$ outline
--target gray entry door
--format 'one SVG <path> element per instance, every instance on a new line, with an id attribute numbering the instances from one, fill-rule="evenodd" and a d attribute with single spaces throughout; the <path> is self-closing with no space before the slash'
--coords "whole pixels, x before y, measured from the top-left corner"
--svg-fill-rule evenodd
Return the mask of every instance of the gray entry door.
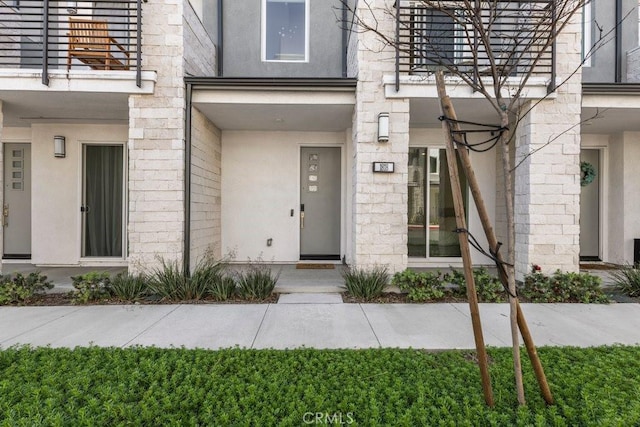
<path id="1" fill-rule="evenodd" d="M 341 166 L 341 149 L 337 147 L 301 147 L 301 170 L 300 177 L 301 181 L 300 208 L 300 259 L 305 260 L 315 259 L 340 260 L 340 250 Z"/>
<path id="2" fill-rule="evenodd" d="M 586 186 L 581 187 L 580 204 L 580 258 L 584 260 L 600 260 L 600 184 L 601 180 L 600 175 L 600 150 L 596 149 L 581 149 L 580 162 L 587 162 L 594 166 L 596 173 L 594 181 Z"/>
<path id="3" fill-rule="evenodd" d="M 123 208 L 124 204 L 123 169 L 123 145 L 83 145 L 84 182 L 83 189 L 83 203 L 81 207 L 83 218 L 83 230 L 82 257 L 123 257 Z"/>
<path id="4" fill-rule="evenodd" d="M 31 255 L 31 150 L 30 144 L 4 144 L 4 195 L 3 218 L 3 241 L 4 245 L 3 258 L 8 259 L 30 259 Z"/>

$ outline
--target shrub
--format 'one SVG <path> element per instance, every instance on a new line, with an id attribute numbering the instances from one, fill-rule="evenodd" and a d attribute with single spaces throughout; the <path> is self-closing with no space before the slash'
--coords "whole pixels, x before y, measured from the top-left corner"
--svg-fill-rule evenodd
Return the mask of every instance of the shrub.
<path id="1" fill-rule="evenodd" d="M 247 268 L 237 273 L 238 292 L 241 297 L 254 300 L 263 300 L 270 296 L 279 278 L 279 273 L 274 274 L 270 267 L 258 261 L 258 262 L 249 264 Z"/>
<path id="2" fill-rule="evenodd" d="M 500 302 L 505 301 L 505 294 L 503 286 L 498 277 L 493 275 L 484 267 L 480 267 L 473 270 L 474 281 L 479 301 L 484 302 Z M 463 297 L 467 296 L 466 280 L 462 271 L 452 269 L 451 273 L 445 275 L 445 280 L 453 285 L 452 291 L 455 296 Z"/>
<path id="3" fill-rule="evenodd" d="M 197 263 L 189 279 L 191 281 L 190 288 L 196 290 L 205 292 L 202 295 L 211 295 L 217 300 L 225 300 L 231 297 L 235 291 L 235 283 L 232 278 L 225 276 L 226 262 L 217 260 L 208 254 L 204 258 Z"/>
<path id="4" fill-rule="evenodd" d="M 223 301 L 233 297 L 236 292 L 237 287 L 236 282 L 233 277 L 222 275 L 216 277 L 213 282 L 209 284 L 208 291 L 213 298 L 218 301 Z"/>
<path id="5" fill-rule="evenodd" d="M 443 277 L 440 271 L 432 272 L 423 272 L 417 273 L 410 269 L 406 269 L 405 271 L 396 273 L 393 277 L 391 284 L 397 286 L 403 291 L 407 291 L 407 299 L 418 302 L 441 300 L 445 295 L 445 290 L 443 282 Z"/>
<path id="6" fill-rule="evenodd" d="M 75 291 L 72 291 L 72 303 L 86 303 L 90 301 L 94 301 L 104 299 L 109 297 L 111 293 L 110 283 L 110 279 L 108 274 L 104 272 L 90 272 L 85 274 L 71 277 Z"/>
<path id="7" fill-rule="evenodd" d="M 0 275 L 0 305 L 9 304 L 19 304 L 27 301 L 37 294 L 43 293 L 54 286 L 51 282 L 47 280 L 47 276 L 42 275 L 38 272 L 32 272 L 26 276 L 17 272 L 13 278 L 9 275 L 4 276 Z"/>
<path id="8" fill-rule="evenodd" d="M 111 282 L 110 289 L 111 295 L 119 299 L 126 301 L 135 301 L 144 297 L 149 292 L 147 279 L 143 274 L 135 275 L 127 273 L 120 273 L 115 276 Z"/>
<path id="9" fill-rule="evenodd" d="M 533 302 L 566 303 L 572 302 L 587 303 L 608 303 L 610 299 L 601 291 L 601 278 L 585 273 L 562 272 L 558 269 L 552 276 L 548 276 L 539 271 L 533 270 L 531 273 L 525 276 L 523 286 L 520 291 L 521 295 Z"/>
<path id="10" fill-rule="evenodd" d="M 611 272 L 610 275 L 613 280 L 615 287 L 625 294 L 631 297 L 640 297 L 640 265 L 632 266 L 634 265 L 626 265 L 617 270 Z"/>
<path id="11" fill-rule="evenodd" d="M 362 298 L 366 300 L 370 300 L 381 295 L 384 289 L 389 284 L 389 275 L 386 267 L 376 266 L 370 270 L 355 268 L 344 269 L 341 274 L 345 282 L 346 287 L 349 293 L 355 297 Z"/>
<path id="12" fill-rule="evenodd" d="M 202 282 L 195 282 L 195 287 L 193 287 L 194 283 L 189 278 L 182 266 L 178 261 L 168 261 L 161 258 L 161 266 L 153 268 L 150 276 L 149 287 L 150 291 L 163 299 L 175 301 L 188 300 L 197 300 L 202 298 L 206 293 L 206 288 L 202 286 Z"/>

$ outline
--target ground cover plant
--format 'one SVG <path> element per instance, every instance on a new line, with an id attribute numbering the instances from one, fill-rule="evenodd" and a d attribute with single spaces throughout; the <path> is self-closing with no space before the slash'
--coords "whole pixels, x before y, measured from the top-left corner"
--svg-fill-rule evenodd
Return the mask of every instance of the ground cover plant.
<path id="1" fill-rule="evenodd" d="M 497 405 L 492 410 L 484 405 L 477 366 L 470 351 L 430 353 L 416 350 L 381 349 L 361 350 L 250 350 L 232 349 L 217 351 L 145 348 L 116 349 L 112 348 L 32 349 L 22 347 L 0 351 L 0 425 L 270 425 L 299 426 L 317 418 L 363 426 L 388 425 L 400 426 L 439 425 L 482 426 L 486 425 L 631 426 L 640 423 L 640 347 L 539 348 L 557 405 L 547 407 L 539 396 L 536 383 L 528 363 L 524 363 L 528 406 L 518 408 L 513 390 L 511 349 L 490 349 L 491 372 Z"/>
<path id="2" fill-rule="evenodd" d="M 53 284 L 43 275 L 37 272 L 32 272 L 25 276 L 21 273 L 17 273 L 13 276 L 9 275 L 0 275 L 0 305 L 7 304 L 22 304 L 27 302 L 35 296 L 43 293 L 48 289 L 53 288 Z"/>
<path id="3" fill-rule="evenodd" d="M 549 276 L 535 269 L 535 266 L 531 272 L 524 277 L 524 282 L 519 292 L 523 297 L 532 302 L 563 303 L 608 303 L 609 299 L 602 290 L 601 286 L 602 282 L 600 278 L 586 273 L 565 272 L 557 271 Z"/>

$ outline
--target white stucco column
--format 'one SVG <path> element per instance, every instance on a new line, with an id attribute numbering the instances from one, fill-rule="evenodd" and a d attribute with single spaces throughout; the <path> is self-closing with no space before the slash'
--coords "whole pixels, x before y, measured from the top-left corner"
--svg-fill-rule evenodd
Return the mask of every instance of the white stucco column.
<path id="1" fill-rule="evenodd" d="M 405 99 L 386 99 L 382 83 L 383 75 L 394 73 L 393 51 L 383 47 L 374 33 L 353 33 L 351 37 L 358 37 L 356 52 L 358 71 L 358 81 L 352 140 L 353 163 L 352 170 L 352 227 L 350 263 L 359 267 L 368 268 L 377 265 L 388 267 L 390 272 L 403 270 L 407 264 L 407 185 L 409 130 L 409 102 Z M 378 115 L 389 112 L 389 142 L 378 142 Z M 394 173 L 373 173 L 373 162 L 394 162 Z M 370 17 L 369 5 L 361 4 L 358 11 L 365 18 Z M 386 31 L 393 31 L 393 20 L 386 19 L 380 22 Z M 373 7 L 383 7 L 385 1 L 372 2 Z M 378 16 L 384 16 L 383 10 L 377 10 Z"/>
<path id="2" fill-rule="evenodd" d="M 532 110 L 521 122 L 517 130 L 516 164 L 521 163 L 515 171 L 516 274 L 518 279 L 531 270 L 531 264 L 540 265 L 545 273 L 551 273 L 558 269 L 565 271 L 577 271 L 579 267 L 580 168 L 579 164 L 580 144 L 581 75 L 579 71 L 556 90 L 556 98 L 547 99 L 534 106 L 532 102 L 524 106 L 523 111 Z M 556 58 L 558 77 L 556 82 L 561 82 L 580 66 L 580 15 L 573 19 L 578 23 L 569 25 L 557 41 L 557 54 Z"/>

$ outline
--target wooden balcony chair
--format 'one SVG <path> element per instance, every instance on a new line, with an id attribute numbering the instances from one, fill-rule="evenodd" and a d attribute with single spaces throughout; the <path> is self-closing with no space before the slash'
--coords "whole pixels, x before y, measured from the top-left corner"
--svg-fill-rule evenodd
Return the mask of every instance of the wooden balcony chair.
<path id="1" fill-rule="evenodd" d="M 109 35 L 108 28 L 108 23 L 104 21 L 73 18 L 69 18 L 69 31 L 68 35 L 69 43 L 67 62 L 67 71 L 71 67 L 72 59 L 75 58 L 95 70 L 129 70 L 130 53 L 119 43 L 114 38 Z M 114 53 L 118 54 L 117 58 Z"/>

